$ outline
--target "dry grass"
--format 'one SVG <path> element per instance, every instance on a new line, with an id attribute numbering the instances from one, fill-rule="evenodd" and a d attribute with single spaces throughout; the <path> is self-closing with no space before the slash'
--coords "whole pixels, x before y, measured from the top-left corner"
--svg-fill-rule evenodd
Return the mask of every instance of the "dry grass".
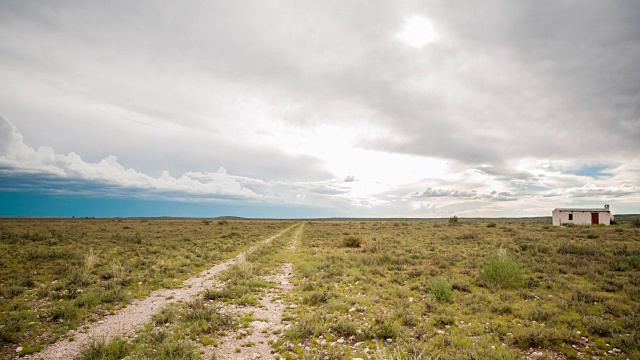
<path id="1" fill-rule="evenodd" d="M 289 300 L 299 305 L 288 316 L 293 322 L 292 330 L 276 346 L 284 358 L 300 358 L 301 348 L 305 358 L 345 358 L 373 356 L 379 358 L 408 359 L 492 358 L 499 359 L 519 359 L 540 346 L 547 357 L 559 354 L 568 358 L 606 356 L 614 347 L 620 350 L 621 357 L 638 358 L 640 334 L 637 326 L 640 309 L 640 273 L 637 266 L 640 253 L 640 232 L 630 225 L 606 227 L 579 227 L 563 228 L 534 223 L 469 221 L 462 219 L 449 227 L 449 220 L 396 222 L 382 221 L 320 221 L 307 223 L 298 255 L 294 258 L 296 291 Z M 344 237 L 359 237 L 364 245 L 359 248 L 344 247 Z M 344 328 L 355 334 L 346 337 Z"/>
<path id="2" fill-rule="evenodd" d="M 232 327 L 240 320 L 214 317 L 217 302 L 249 303 L 269 286 L 260 278 L 287 260 L 294 263 L 294 290 L 281 300 L 294 305 L 284 315 L 290 325 L 273 348 L 283 359 L 314 358 L 456 359 L 460 358 L 519 359 L 539 350 L 544 357 L 587 358 L 603 357 L 640 358 L 640 231 L 630 223 L 608 227 L 556 227 L 533 222 L 500 221 L 486 222 L 461 219 L 450 227 L 447 219 L 438 221 L 306 221 L 295 251 L 288 248 L 294 231 L 258 249 L 222 275 L 226 287 L 209 291 L 205 301 L 183 304 L 158 315 L 137 340 L 121 348 L 119 344 L 94 344 L 97 351 L 110 346 L 144 357 L 147 350 L 164 341 L 168 348 L 197 358 L 196 344 L 215 344 L 219 328 Z M 93 319 L 160 286 L 172 286 L 211 263 L 229 257 L 292 223 L 237 221 L 232 222 L 108 220 L 85 221 L 10 221 L 0 222 L 2 241 L 0 276 L 3 287 L 0 338 L 6 345 L 25 344 L 28 351 L 36 351 L 35 336 L 43 335 L 49 342 L 82 322 Z M 14 275 L 21 264 L 27 264 L 25 273 Z M 349 238 L 358 238 L 358 246 L 344 243 Z M 41 330 L 29 323 L 45 322 Z"/>
<path id="3" fill-rule="evenodd" d="M 154 289 L 176 286 L 190 276 L 259 242 L 292 224 L 285 221 L 226 221 L 218 224 L 196 220 L 85 219 L 81 220 L 1 219 L 0 224 L 0 322 L 0 346 L 5 354 L 15 355 L 15 348 L 19 345 L 23 347 L 23 354 L 37 350 L 87 321 L 97 321 L 102 316 L 118 309 L 134 298 L 146 297 Z"/>

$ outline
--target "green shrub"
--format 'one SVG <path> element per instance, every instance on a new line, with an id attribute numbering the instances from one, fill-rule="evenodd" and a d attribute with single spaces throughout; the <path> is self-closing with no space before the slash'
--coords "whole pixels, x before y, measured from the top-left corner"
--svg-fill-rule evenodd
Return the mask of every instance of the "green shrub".
<path id="1" fill-rule="evenodd" d="M 510 257 L 506 250 L 501 248 L 494 254 L 487 258 L 480 272 L 481 279 L 483 280 L 484 284 L 490 287 L 509 288 L 517 288 L 523 283 L 524 277 L 524 271 L 520 263 Z"/>
<path id="2" fill-rule="evenodd" d="M 572 295 L 572 300 L 575 301 L 573 302 L 590 304 L 596 302 L 600 302 L 602 301 L 602 297 L 587 290 L 580 289 L 576 289 Z"/>
<path id="3" fill-rule="evenodd" d="M 452 287 L 449 283 L 446 278 L 442 277 L 438 277 L 433 279 L 430 283 L 430 292 L 438 301 L 445 302 L 450 302 L 452 298 Z"/>
<path id="4" fill-rule="evenodd" d="M 332 297 L 333 297 L 333 294 L 326 290 L 324 291 L 318 291 L 312 292 L 309 296 L 304 298 L 303 303 L 311 305 L 317 305 L 325 303 Z"/>
<path id="5" fill-rule="evenodd" d="M 125 302 L 129 297 L 127 293 L 122 286 L 116 285 L 106 290 L 101 294 L 101 298 L 102 302 L 107 303 L 116 303 Z"/>
<path id="6" fill-rule="evenodd" d="M 220 325 L 225 325 L 227 322 L 227 316 L 222 316 L 215 307 L 211 306 L 207 303 L 201 299 L 197 299 L 187 304 L 186 311 L 182 319 L 183 321 L 192 322 L 197 322 L 202 320 L 208 322 L 213 322 L 220 323 Z"/>
<path id="7" fill-rule="evenodd" d="M 155 326 L 163 326 L 175 322 L 178 316 L 175 307 L 164 307 L 161 311 L 156 313 L 151 316 L 152 320 Z"/>
<path id="8" fill-rule="evenodd" d="M 558 248 L 557 252 L 560 254 L 567 254 L 585 256 L 592 256 L 598 253 L 598 249 L 590 244 L 585 244 L 579 245 L 575 243 L 562 243 Z"/>
<path id="9" fill-rule="evenodd" d="M 221 238 L 226 239 L 228 239 L 242 237 L 242 235 L 238 232 L 235 231 L 225 234 L 222 235 Z"/>
<path id="10" fill-rule="evenodd" d="M 640 228 L 640 216 L 637 216 L 633 218 L 630 223 L 632 227 Z"/>
<path id="11" fill-rule="evenodd" d="M 78 317 L 78 308 L 74 304 L 70 303 L 61 303 L 54 305 L 47 311 L 46 316 L 47 320 L 52 322 L 57 321 L 75 321 Z"/>
<path id="12" fill-rule="evenodd" d="M 3 289 L 0 289 L 0 297 L 3 297 L 7 299 L 11 299 L 21 294 L 26 290 L 24 287 L 16 285 L 12 285 L 8 287 Z"/>
<path id="13" fill-rule="evenodd" d="M 342 318 L 331 326 L 331 329 L 337 333 L 343 336 L 349 337 L 357 334 L 357 327 L 356 323 L 348 319 Z"/>
<path id="14" fill-rule="evenodd" d="M 439 327 L 443 327 L 445 326 L 454 324 L 455 320 L 453 317 L 447 314 L 436 314 L 431 317 L 434 323 L 434 326 Z"/>
<path id="15" fill-rule="evenodd" d="M 180 360 L 193 360 L 200 359 L 199 351 L 192 343 L 185 341 L 170 341 L 162 344 L 159 350 L 158 355 L 159 359 Z"/>
<path id="16" fill-rule="evenodd" d="M 360 247 L 363 242 L 361 238 L 356 236 L 348 236 L 350 237 L 346 237 L 343 241 L 343 245 L 347 247 L 354 247 L 352 248 Z"/>
<path id="17" fill-rule="evenodd" d="M 452 284 L 452 289 L 455 290 L 463 292 L 471 293 L 471 285 L 468 281 L 460 280 L 461 281 L 457 281 Z"/>
<path id="18" fill-rule="evenodd" d="M 570 341 L 570 337 L 568 333 L 560 331 L 561 330 L 545 327 L 534 326 L 532 327 L 521 327 L 513 329 L 513 336 L 511 339 L 511 343 L 522 349 L 526 349 L 534 347 L 549 347 L 553 345 L 559 345 Z"/>
<path id="19" fill-rule="evenodd" d="M 458 237 L 461 240 L 475 240 L 479 237 L 478 236 L 476 233 L 472 232 L 468 233 L 465 233 Z"/>
<path id="20" fill-rule="evenodd" d="M 453 215 L 455 216 L 453 216 L 448 219 L 448 223 L 450 224 L 454 224 L 458 223 L 459 220 L 457 216 Z"/>
<path id="21" fill-rule="evenodd" d="M 588 316 L 581 319 L 584 326 L 589 330 L 591 334 L 596 334 L 602 336 L 611 336 L 615 332 L 617 328 L 615 323 L 601 318 L 596 316 Z"/>
<path id="22" fill-rule="evenodd" d="M 290 339 L 297 340 L 305 339 L 314 336 L 318 336 L 323 334 L 326 330 L 325 319 L 321 318 L 316 315 L 308 314 L 299 318 L 299 320 L 295 323 L 285 332 L 285 336 Z"/>
<path id="23" fill-rule="evenodd" d="M 494 228 L 498 225 L 494 222 L 491 222 L 487 224 L 487 228 Z"/>
<path id="24" fill-rule="evenodd" d="M 82 360 L 115 360 L 122 359 L 130 354 L 130 346 L 127 341 L 119 337 L 115 337 L 108 343 L 101 339 L 94 339 L 86 345 L 80 350 L 79 359 Z"/>
<path id="25" fill-rule="evenodd" d="M 400 331 L 398 324 L 390 320 L 386 320 L 384 321 L 376 321 L 376 325 L 374 326 L 374 330 L 373 332 L 376 338 L 381 339 L 390 339 L 388 338 L 395 339 L 399 335 Z"/>

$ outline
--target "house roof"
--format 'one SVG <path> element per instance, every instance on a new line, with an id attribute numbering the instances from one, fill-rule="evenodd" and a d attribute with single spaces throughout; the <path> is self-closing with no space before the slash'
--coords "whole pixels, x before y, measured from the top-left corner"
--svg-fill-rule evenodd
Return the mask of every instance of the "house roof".
<path id="1" fill-rule="evenodd" d="M 558 208 L 554 210 L 557 210 L 561 212 L 609 212 L 611 211 L 603 208 Z"/>

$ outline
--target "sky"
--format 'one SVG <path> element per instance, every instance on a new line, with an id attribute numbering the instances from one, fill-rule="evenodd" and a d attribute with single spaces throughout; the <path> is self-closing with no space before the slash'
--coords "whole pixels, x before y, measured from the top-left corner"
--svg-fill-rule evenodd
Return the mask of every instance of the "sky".
<path id="1" fill-rule="evenodd" d="M 178 216 L 207 217 L 228 215 L 252 217 L 510 217 L 549 216 L 555 207 L 601 207 L 609 203 L 613 213 L 640 213 L 640 33 L 639 1 L 342 1 L 53 1 L 1 0 L 0 5 L 0 216 Z"/>

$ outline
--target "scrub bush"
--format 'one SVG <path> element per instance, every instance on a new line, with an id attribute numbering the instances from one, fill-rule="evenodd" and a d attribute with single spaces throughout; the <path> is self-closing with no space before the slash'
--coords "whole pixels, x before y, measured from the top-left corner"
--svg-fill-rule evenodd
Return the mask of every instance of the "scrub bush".
<path id="1" fill-rule="evenodd" d="M 430 292 L 438 301 L 443 302 L 450 302 L 452 297 L 452 287 L 449 283 L 446 278 L 442 277 L 437 277 L 432 280 L 430 284 Z"/>
<path id="2" fill-rule="evenodd" d="M 507 289 L 517 288 L 523 283 L 524 277 L 524 271 L 521 265 L 509 255 L 505 249 L 501 248 L 494 254 L 488 257 L 480 271 L 480 276 L 485 285 L 489 287 L 495 287 Z"/>
<path id="3" fill-rule="evenodd" d="M 360 247 L 363 242 L 361 238 L 356 236 L 348 236 L 350 237 L 346 237 L 343 242 L 343 245 L 347 247 L 354 247 L 352 248 Z"/>

